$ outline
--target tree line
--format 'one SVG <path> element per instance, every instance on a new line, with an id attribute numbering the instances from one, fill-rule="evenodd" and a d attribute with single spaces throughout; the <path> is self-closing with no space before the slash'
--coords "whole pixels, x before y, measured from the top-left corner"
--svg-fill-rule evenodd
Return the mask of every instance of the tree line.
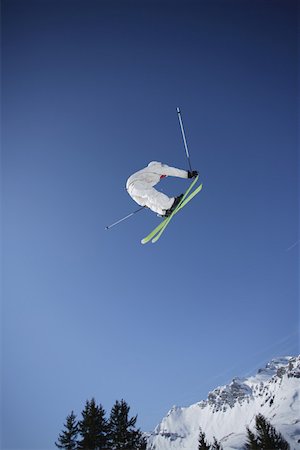
<path id="1" fill-rule="evenodd" d="M 262 414 L 258 414 L 255 418 L 255 430 L 251 431 L 247 426 L 247 440 L 244 446 L 243 445 L 243 450 L 290 450 L 290 447 L 288 443 L 283 437 L 267 420 Z M 206 439 L 205 433 L 200 429 L 198 441 L 198 450 L 223 450 L 222 445 L 217 441 L 215 437 L 213 439 L 213 443 L 209 443 Z"/>
<path id="2" fill-rule="evenodd" d="M 130 408 L 124 400 L 116 401 L 107 419 L 106 412 L 101 404 L 97 405 L 94 398 L 86 403 L 83 411 L 81 420 L 77 420 L 76 416 L 73 411 L 67 416 L 64 428 L 60 434 L 55 444 L 59 449 L 70 450 L 146 450 L 146 440 L 141 431 L 136 426 L 137 416 L 129 418 L 129 412 Z"/>
<path id="3" fill-rule="evenodd" d="M 136 429 L 137 416 L 129 417 L 130 408 L 124 400 L 116 401 L 107 419 L 105 409 L 101 405 L 97 405 L 94 398 L 90 401 L 86 401 L 81 420 L 77 420 L 76 416 L 73 411 L 67 416 L 64 428 L 60 434 L 55 444 L 59 449 L 70 450 L 146 450 L 147 445 L 147 441 L 140 429 Z M 247 426 L 247 440 L 242 450 L 290 450 L 289 444 L 283 437 L 267 420 L 262 414 L 258 414 L 255 418 L 255 428 L 252 432 Z M 205 433 L 200 429 L 198 440 L 198 450 L 224 450 L 221 444 L 214 436 L 212 444 L 207 441 Z"/>

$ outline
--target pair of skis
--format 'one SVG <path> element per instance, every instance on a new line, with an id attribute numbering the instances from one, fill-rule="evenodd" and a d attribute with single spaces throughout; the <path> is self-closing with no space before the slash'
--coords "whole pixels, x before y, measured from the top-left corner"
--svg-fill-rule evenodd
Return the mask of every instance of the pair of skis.
<path id="1" fill-rule="evenodd" d="M 186 191 L 183 196 L 181 200 L 177 206 L 171 214 L 171 215 L 166 218 L 151 232 L 144 238 L 141 241 L 142 244 L 145 244 L 151 241 L 153 243 L 157 242 L 176 213 L 177 213 L 193 198 L 202 190 L 202 183 L 193 190 L 192 189 L 196 184 L 198 180 L 199 176 L 197 176 Z"/>

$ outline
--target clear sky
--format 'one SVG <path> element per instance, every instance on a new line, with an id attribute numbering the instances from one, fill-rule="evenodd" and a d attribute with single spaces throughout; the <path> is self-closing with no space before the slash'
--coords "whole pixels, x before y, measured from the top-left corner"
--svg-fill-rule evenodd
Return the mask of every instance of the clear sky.
<path id="1" fill-rule="evenodd" d="M 151 431 L 173 405 L 185 406 L 206 398 L 208 391 L 236 376 L 246 376 L 275 356 L 299 354 L 299 271 L 299 208 L 297 136 L 297 1 L 283 0 L 189 1 L 3 0 L 2 5 L 2 129 L 3 231 L 2 362 L 2 449 L 51 450 L 71 409 L 79 416 L 86 400 L 93 397 L 109 412 L 116 399 L 125 398 L 142 429 Z M 161 220 L 146 209 L 108 232 L 104 227 L 138 208 L 124 188 L 127 177 L 154 159 L 181 168 L 188 168 L 175 107 L 181 107 L 193 168 L 199 170 L 204 190 L 174 219 L 158 244 L 142 246 L 139 241 Z M 190 183 L 184 179 L 164 179 L 158 187 L 172 196 L 182 193 Z"/>

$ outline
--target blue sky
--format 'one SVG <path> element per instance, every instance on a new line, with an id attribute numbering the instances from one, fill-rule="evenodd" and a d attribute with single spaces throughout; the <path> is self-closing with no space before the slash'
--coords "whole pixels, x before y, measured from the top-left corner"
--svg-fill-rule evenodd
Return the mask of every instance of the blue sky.
<path id="1" fill-rule="evenodd" d="M 299 243 L 299 208 L 297 134 L 297 53 L 296 36 L 297 14 L 295 1 L 100 1 L 7 1 L 2 2 L 3 48 L 2 105 L 2 214 L 3 291 L 2 302 L 2 449 L 52 449 L 67 415 L 73 410 L 79 415 L 86 400 L 93 397 L 109 411 L 116 399 L 126 399 L 142 430 L 152 430 L 173 404 L 184 406 L 206 398 L 208 391 L 234 377 L 250 374 L 273 357 L 299 353 Z M 138 208 L 124 189 L 127 177 L 153 159 L 181 168 L 188 168 L 175 107 L 181 106 L 193 167 L 199 170 L 204 189 L 174 220 L 158 243 L 141 246 L 140 241 L 160 220 L 146 209 L 108 232 L 104 227 Z M 158 187 L 172 196 L 185 191 L 188 181 L 167 178 Z"/>

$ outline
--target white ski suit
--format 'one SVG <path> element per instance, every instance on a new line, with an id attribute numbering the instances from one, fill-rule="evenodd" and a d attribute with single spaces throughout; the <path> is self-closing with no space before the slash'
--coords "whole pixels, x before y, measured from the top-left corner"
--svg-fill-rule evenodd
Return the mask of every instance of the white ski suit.
<path id="1" fill-rule="evenodd" d="M 159 162 L 153 161 L 148 164 L 148 166 L 131 175 L 127 181 L 126 188 L 129 194 L 133 199 L 137 203 L 141 206 L 146 206 L 156 213 L 163 216 L 167 210 L 171 208 L 175 199 L 174 197 L 169 197 L 153 188 L 163 177 L 170 176 L 184 178 L 188 178 L 188 173 L 187 171 L 168 166 Z"/>

